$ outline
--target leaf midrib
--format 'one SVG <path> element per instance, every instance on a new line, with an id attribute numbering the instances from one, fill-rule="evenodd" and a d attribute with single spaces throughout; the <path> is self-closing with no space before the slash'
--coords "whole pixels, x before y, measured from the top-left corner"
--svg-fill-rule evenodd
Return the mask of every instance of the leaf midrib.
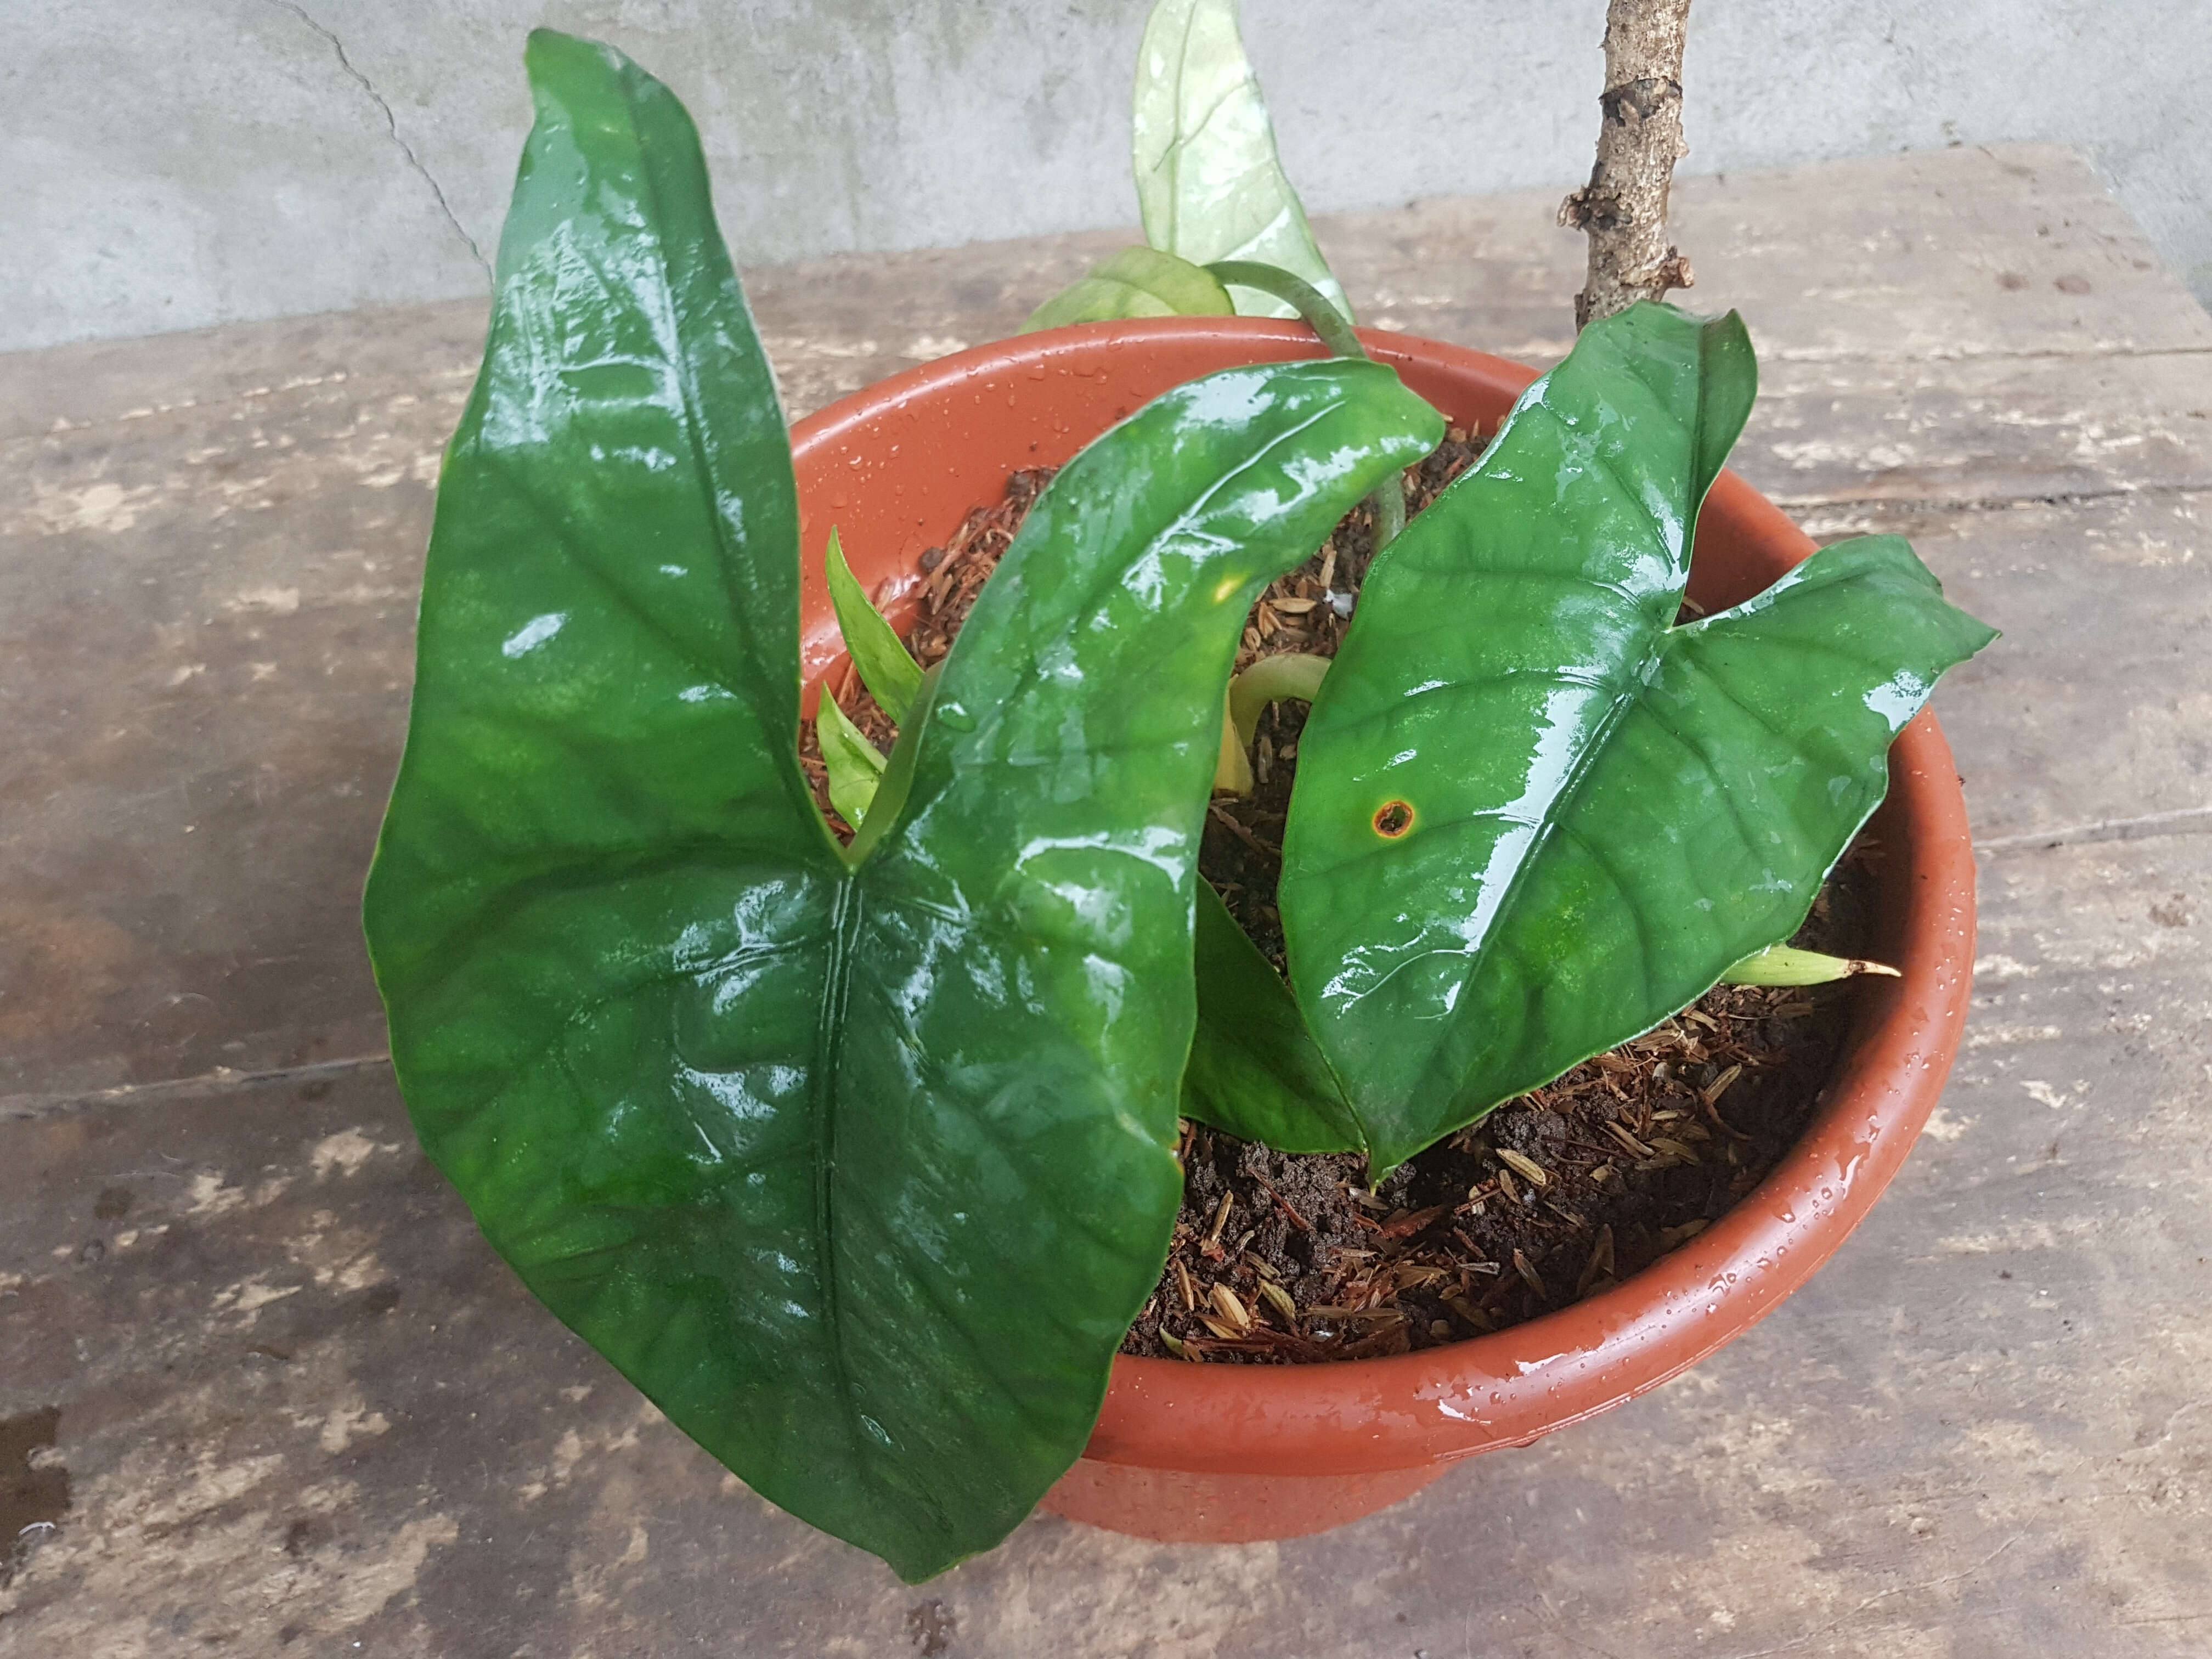
<path id="1" fill-rule="evenodd" d="M 1167 228 L 1168 249 L 1172 252 L 1181 249 L 1180 227 L 1182 190 L 1182 164 L 1184 148 L 1182 128 L 1184 84 L 1190 52 L 1190 36 L 1194 25 L 1197 8 L 1194 3 L 1186 12 L 1176 54 L 1173 100 L 1174 126 L 1162 159 L 1169 169 L 1169 221 Z"/>
<path id="2" fill-rule="evenodd" d="M 813 1080 L 815 1146 L 813 1230 L 830 1365 L 849 1445 L 857 1451 L 863 1443 L 851 1365 L 845 1350 L 843 1325 L 839 1316 L 841 1262 L 837 1249 L 834 1201 L 842 1063 L 855 945 L 864 911 L 864 896 L 856 872 L 848 872 L 840 880 L 834 897 L 827 963 L 817 1025 Z"/>
<path id="3" fill-rule="evenodd" d="M 858 1450 L 863 1444 L 850 1362 L 845 1352 L 843 1326 L 837 1316 L 840 1274 L 832 1203 L 842 1041 L 853 961 L 853 944 L 862 915 L 861 890 L 855 869 L 840 871 L 833 901 L 832 924 L 810 1094 L 813 1098 L 817 1152 L 813 1223 L 831 1370 L 849 1447 Z M 653 209 L 654 270 L 663 307 L 657 325 L 667 333 L 684 404 L 685 436 L 699 477 L 716 495 L 715 474 L 701 440 L 702 408 L 694 362 L 674 332 L 678 310 L 671 277 L 666 223 L 656 164 L 638 129 L 633 102 L 625 96 L 623 112 L 637 154 L 641 185 Z M 795 737 L 790 746 L 767 744 L 794 808 L 803 805 L 825 841 L 829 829 L 812 805 L 798 761 Z M 709 511 L 710 529 L 726 572 L 737 562 L 720 512 Z"/>

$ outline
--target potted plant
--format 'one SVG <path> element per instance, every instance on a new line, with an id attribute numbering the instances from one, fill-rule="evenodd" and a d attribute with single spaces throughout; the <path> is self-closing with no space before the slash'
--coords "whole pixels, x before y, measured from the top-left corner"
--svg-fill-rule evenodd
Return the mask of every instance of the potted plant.
<path id="1" fill-rule="evenodd" d="M 1388 1359 L 1267 1370 L 1113 1358 L 1156 1282 L 1182 1193 L 1178 1118 L 1210 1042 L 1223 1127 L 1362 1147 L 1376 1175 L 1556 1069 L 1646 1027 L 1793 930 L 1834 856 L 1884 792 L 1883 754 L 1942 670 L 1985 641 L 1893 539 L 1833 548 L 1769 587 L 1803 546 L 1719 465 L 1749 400 L 1742 329 L 1650 307 L 1596 329 L 1375 574 L 1309 727 L 1310 857 L 1285 862 L 1291 982 L 1210 927 L 1195 848 L 1224 745 L 1223 690 L 1250 604 L 1358 501 L 1434 447 L 1448 415 L 1495 420 L 1519 374 L 1471 352 L 1369 345 L 1382 362 L 1323 357 L 1294 324 L 1170 320 L 1050 334 L 933 364 L 816 417 L 790 435 L 712 217 L 695 133 L 666 89 L 607 49 L 541 31 L 530 47 L 538 112 L 508 219 L 485 367 L 448 454 L 428 568 L 409 743 L 370 879 L 365 915 L 400 1080 L 423 1144 L 533 1291 L 754 1489 L 921 1578 L 995 1543 L 1091 1444 L 1056 1505 L 1156 1535 L 1254 1535 L 1231 1508 L 1304 1483 L 1323 1524 L 1413 1489 L 1443 1459 L 1540 1429 L 1479 1340 Z M 996 489 L 1010 464 L 1060 464 L 942 665 L 909 677 L 844 592 L 846 619 L 900 728 L 841 846 L 800 771 L 800 554 L 839 526 L 865 579 L 879 579 Z M 1680 1364 L 1822 1249 L 1784 1201 L 1772 1271 L 1692 1306 L 1589 1316 L 1621 1332 L 1546 1362 L 1625 1393 Z M 1923 981 L 1951 957 L 1927 923 L 1927 882 L 1942 883 L 1945 796 L 1930 778 L 1903 790 L 1902 992 L 1859 1053 L 1939 1039 L 1957 1010 Z M 1387 751 L 1358 732 L 1374 707 L 1480 682 L 1516 639 L 1535 679 L 1604 696 L 1528 705 Z M 1666 696 L 1731 782 L 1643 775 L 1622 737 Z M 1417 929 L 1448 922 L 1474 872 L 1512 869 L 1510 927 L 1462 929 L 1456 992 Z M 1820 1202 L 1842 1217 L 1902 1154 L 1895 1121 L 1826 1129 L 1863 1143 Z M 1556 848 L 1590 842 L 1655 870 L 1627 904 L 1596 894 Z M 1380 885 L 1348 906 L 1292 901 L 1347 834 Z M 1702 500 L 1701 592 L 1750 602 L 1692 628 L 1673 626 Z M 1485 1044 L 1454 1010 L 1549 999 L 1515 1045 Z M 1642 984 L 1601 983 L 1624 933 L 1670 928 Z M 825 668 L 836 565 L 823 564 L 805 659 Z M 1713 855 L 1701 882 L 1656 868 L 1661 844 Z M 1214 1506 L 1181 1522 L 1142 1513 L 1147 1490 Z M 1591 638 L 1563 639 L 1611 594 L 1622 606 Z M 1542 459 L 1559 488 L 1547 501 L 1516 484 Z M 1495 832 L 1480 859 L 1452 838 L 1482 820 Z M 1277 1429 L 1259 1469 L 1241 1419 Z M 1544 937 L 1559 941 L 1536 979 L 1522 959 Z M 1889 1078 L 1910 1117 L 1920 1078 Z M 1185 1428 L 1146 1428 L 1149 1401 Z"/>

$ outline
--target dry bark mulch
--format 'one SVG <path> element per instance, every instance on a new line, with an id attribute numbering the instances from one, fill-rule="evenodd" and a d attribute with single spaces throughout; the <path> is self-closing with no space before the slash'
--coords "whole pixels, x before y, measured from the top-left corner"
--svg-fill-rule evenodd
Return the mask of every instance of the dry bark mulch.
<path id="1" fill-rule="evenodd" d="M 1651 1032 L 1580 1066 L 1419 1154 L 1370 1191 L 1362 1157 L 1285 1154 L 1187 1122 L 1179 1149 L 1186 1189 L 1162 1279 L 1125 1338 L 1121 1352 L 1219 1363 L 1299 1363 L 1401 1353 L 1503 1328 L 1607 1289 L 1697 1234 L 1751 1191 L 1796 1142 L 1822 1100 L 1848 1028 L 1851 985 L 1802 989 L 1720 987 Z M 1205 827 L 1200 870 L 1279 971 L 1285 957 L 1275 890 L 1305 705 L 1283 702 L 1261 717 L 1251 796 L 1216 795 Z M 1335 655 L 1374 549 L 1372 510 L 1363 502 L 1309 561 L 1268 586 L 1249 616 L 1236 667 L 1283 652 Z M 906 637 L 922 667 L 940 661 L 1052 469 L 1014 472 L 1000 501 L 974 508 L 945 546 L 923 554 L 920 612 Z M 1843 955 L 1861 954 L 1877 845 L 1862 836 L 1818 901 L 1796 943 Z M 1453 427 L 1440 448 L 1402 477 L 1409 519 L 1480 455 L 1480 433 Z M 896 731 L 848 665 L 832 690 L 855 725 L 888 751 Z M 811 723 L 800 747 L 817 803 L 842 837 L 851 834 L 832 809 Z"/>
<path id="2" fill-rule="evenodd" d="M 1849 1029 L 1849 981 L 1804 990 L 1720 987 L 1650 1033 L 1582 1065 L 1419 1154 L 1370 1193 L 1361 1157 L 1287 1155 L 1190 1123 L 1182 1139 L 1185 1194 L 1164 1277 L 1123 1341 L 1124 1352 L 1257 1364 L 1355 1358 L 1407 1352 L 1504 1328 L 1607 1289 L 1698 1234 L 1752 1190 L 1797 1140 L 1823 1098 Z M 1865 866 L 1880 851 L 1863 839 L 1849 867 L 1824 892 L 1798 943 L 1848 954 L 1864 933 Z"/>

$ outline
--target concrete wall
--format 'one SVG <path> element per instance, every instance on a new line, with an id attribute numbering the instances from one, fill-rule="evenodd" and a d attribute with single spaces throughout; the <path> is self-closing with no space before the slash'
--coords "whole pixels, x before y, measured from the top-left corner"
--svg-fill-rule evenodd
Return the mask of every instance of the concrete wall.
<path id="1" fill-rule="evenodd" d="M 703 128 L 726 233 L 742 264 L 835 252 L 931 246 L 1133 222 L 1127 159 L 1127 83 L 1147 0 L 0 0 L 0 349 L 481 292 L 530 108 L 519 60 L 524 32 L 539 21 L 614 41 L 678 90 Z M 2212 12 L 2201 0 L 1697 0 L 1686 76 L 1692 170 L 1726 171 L 1883 151 L 2018 138 L 2066 142 L 2087 153 L 2201 298 L 2212 298 Z M 1604 0 L 1244 0 L 1246 35 L 1272 104 L 1288 167 L 1313 210 L 1382 205 L 1418 196 L 1574 184 L 1589 167 Z"/>

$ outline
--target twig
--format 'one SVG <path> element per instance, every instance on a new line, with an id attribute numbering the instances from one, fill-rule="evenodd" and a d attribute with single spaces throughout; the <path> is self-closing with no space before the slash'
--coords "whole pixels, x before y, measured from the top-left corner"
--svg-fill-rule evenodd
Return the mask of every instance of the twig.
<path id="1" fill-rule="evenodd" d="M 1243 842 L 1246 847 L 1266 860 L 1279 864 L 1282 860 L 1279 848 L 1273 848 L 1262 842 L 1246 826 L 1218 805 L 1209 804 L 1209 816 Z"/>
<path id="2" fill-rule="evenodd" d="M 1301 1232 L 1311 1232 L 1313 1229 L 1310 1223 L 1278 1192 L 1266 1178 L 1255 1173 L 1254 1177 L 1286 1218 Z"/>
<path id="3" fill-rule="evenodd" d="M 1682 137 L 1680 77 L 1690 0 L 1609 0 L 1604 45 L 1607 84 L 1595 161 L 1589 185 L 1568 196 L 1559 209 L 1559 223 L 1588 234 L 1589 252 L 1586 284 L 1576 301 L 1577 328 L 1694 282 L 1689 264 L 1666 240 L 1668 191 L 1674 163 L 1689 152 Z"/>

